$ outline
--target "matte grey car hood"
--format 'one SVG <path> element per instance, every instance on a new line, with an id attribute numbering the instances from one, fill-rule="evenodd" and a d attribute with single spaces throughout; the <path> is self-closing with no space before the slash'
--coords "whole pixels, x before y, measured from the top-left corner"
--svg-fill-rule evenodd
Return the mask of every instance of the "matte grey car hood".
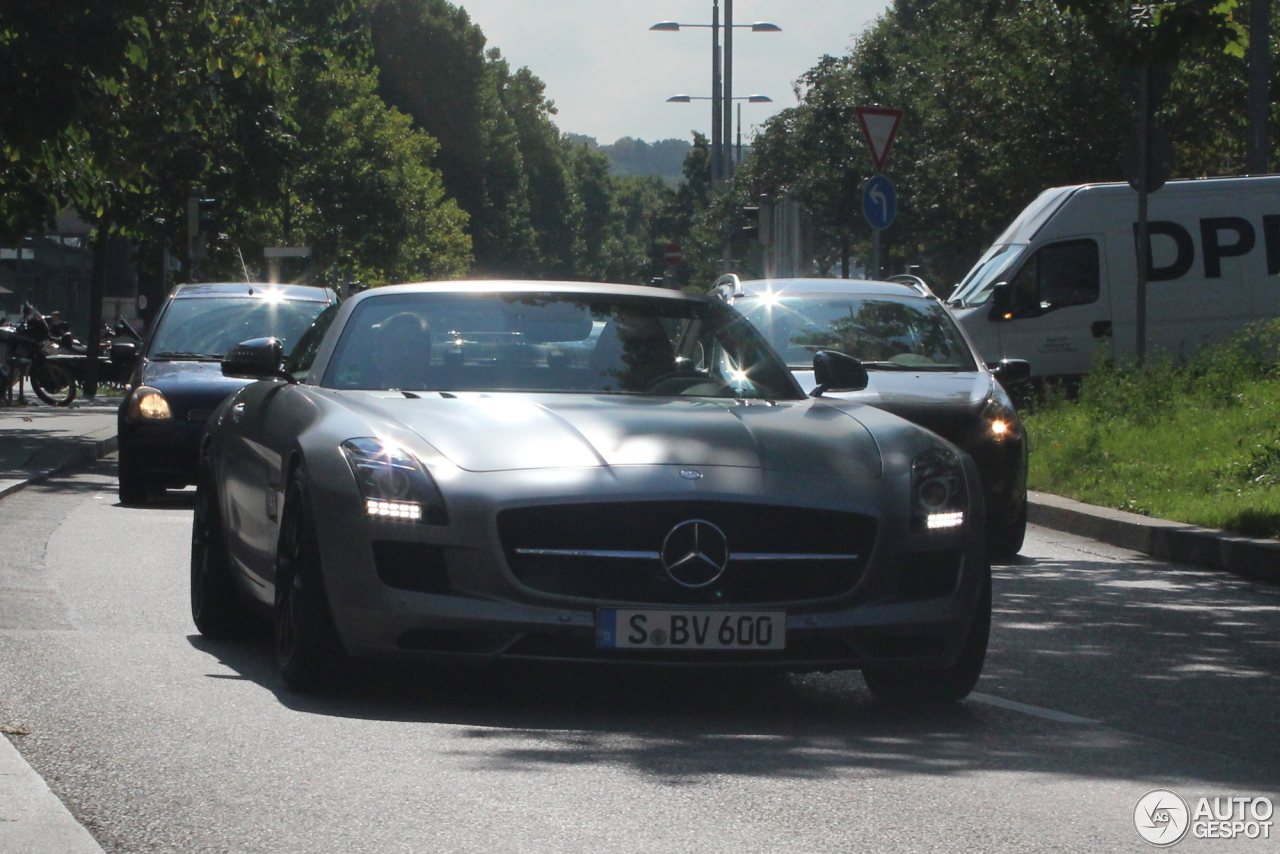
<path id="1" fill-rule="evenodd" d="M 458 393 L 450 398 L 427 392 L 414 399 L 387 392 L 338 392 L 353 409 L 366 410 L 374 423 L 383 418 L 397 422 L 422 438 L 461 469 L 476 472 L 571 467 L 647 465 L 730 466 L 857 477 L 877 477 L 882 469 L 879 450 L 869 431 L 853 415 L 818 400 L 749 404 L 701 399 L 564 394 L 496 394 Z"/>

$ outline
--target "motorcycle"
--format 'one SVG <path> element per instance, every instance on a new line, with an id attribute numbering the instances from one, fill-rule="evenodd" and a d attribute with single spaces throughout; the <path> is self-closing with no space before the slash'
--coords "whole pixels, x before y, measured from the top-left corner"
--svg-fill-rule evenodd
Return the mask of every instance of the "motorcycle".
<path id="1" fill-rule="evenodd" d="M 0 327 L 0 363 L 3 373 L 0 394 L 6 404 L 13 403 L 13 385 L 18 385 L 18 403 L 25 403 L 24 384 L 27 379 L 38 397 L 49 405 L 68 406 L 76 397 L 76 383 L 68 369 L 48 359 L 55 346 L 50 339 L 47 324 L 40 315 L 28 312 L 26 318 L 18 324 Z"/>

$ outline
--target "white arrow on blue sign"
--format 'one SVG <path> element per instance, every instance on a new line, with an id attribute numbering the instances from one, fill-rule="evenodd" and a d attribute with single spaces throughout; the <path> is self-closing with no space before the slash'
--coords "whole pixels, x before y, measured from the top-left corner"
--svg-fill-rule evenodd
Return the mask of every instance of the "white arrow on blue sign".
<path id="1" fill-rule="evenodd" d="M 896 191 L 890 180 L 882 175 L 876 175 L 867 181 L 863 191 L 862 202 L 864 216 L 871 227 L 878 230 L 886 229 L 893 223 L 896 216 Z"/>

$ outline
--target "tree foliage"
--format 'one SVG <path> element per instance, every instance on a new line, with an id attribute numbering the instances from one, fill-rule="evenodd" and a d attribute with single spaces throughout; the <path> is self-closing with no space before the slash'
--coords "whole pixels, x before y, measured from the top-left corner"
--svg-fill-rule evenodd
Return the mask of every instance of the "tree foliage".
<path id="1" fill-rule="evenodd" d="M 898 188 L 898 219 L 882 236 L 892 272 L 917 264 L 929 280 L 944 288 L 957 280 L 1006 224 L 1045 187 L 1123 179 L 1122 154 L 1134 123 L 1134 103 L 1114 60 L 1121 31 L 1099 36 L 1102 26 L 1130 27 L 1115 3 L 1053 0 L 896 0 L 843 57 L 826 57 L 796 84 L 800 104 L 769 120 L 735 183 L 748 185 L 740 196 L 789 194 L 802 200 L 813 228 L 815 252 L 822 270 L 836 270 L 842 244 L 866 258 L 871 230 L 861 218 L 861 188 L 873 170 L 856 118 L 856 106 L 879 104 L 906 110 L 886 172 Z M 1126 55 L 1181 56 L 1183 60 L 1164 108 L 1179 148 L 1174 173 L 1186 176 L 1223 171 L 1235 164 L 1234 143 L 1243 114 L 1243 62 L 1221 50 L 1239 33 L 1225 3 L 1194 0 L 1155 4 L 1153 30 Z M 1197 110 L 1222 121 L 1194 119 Z"/>

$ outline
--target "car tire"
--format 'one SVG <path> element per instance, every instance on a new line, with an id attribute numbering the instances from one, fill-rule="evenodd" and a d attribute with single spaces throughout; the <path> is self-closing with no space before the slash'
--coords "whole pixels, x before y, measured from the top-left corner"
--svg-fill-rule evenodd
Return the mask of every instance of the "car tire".
<path id="1" fill-rule="evenodd" d="M 290 479 L 286 494 L 277 559 L 274 619 L 274 647 L 277 666 L 285 684 L 291 690 L 302 693 L 323 693 L 338 687 L 346 673 L 346 655 L 337 633 L 324 584 L 319 545 L 305 472 L 300 466 Z"/>
<path id="2" fill-rule="evenodd" d="M 118 493 L 120 504 L 127 506 L 143 506 L 147 504 L 152 488 L 145 479 L 128 471 L 121 460 L 118 476 Z"/>
<path id="3" fill-rule="evenodd" d="M 1017 556 L 1024 543 L 1027 523 L 1028 505 L 1025 497 L 1012 518 L 993 518 L 991 527 L 988 533 L 988 551 L 993 561 L 998 562 L 1010 560 Z"/>
<path id="4" fill-rule="evenodd" d="M 244 633 L 248 615 L 236 591 L 221 523 L 219 502 L 212 472 L 202 468 L 198 482 L 192 528 L 190 582 L 190 601 L 192 617 L 198 631 L 204 636 L 215 640 L 236 638 Z"/>
<path id="5" fill-rule="evenodd" d="M 952 703 L 961 700 L 973 690 L 980 676 L 985 660 L 991 624 L 992 603 L 990 566 L 984 567 L 980 603 L 959 656 L 953 665 L 948 667 L 920 670 L 903 670 L 884 668 L 864 668 L 863 675 L 868 688 L 878 700 L 895 703 L 928 704 Z"/>

